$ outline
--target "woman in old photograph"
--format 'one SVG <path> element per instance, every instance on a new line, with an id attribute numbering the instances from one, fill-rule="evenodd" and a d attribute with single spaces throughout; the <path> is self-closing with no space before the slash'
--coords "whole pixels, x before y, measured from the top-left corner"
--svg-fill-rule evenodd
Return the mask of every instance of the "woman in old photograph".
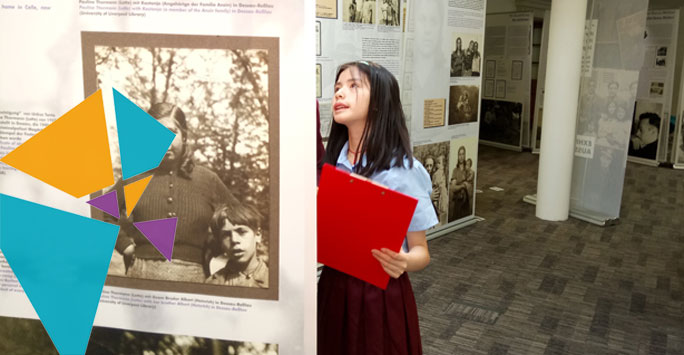
<path id="1" fill-rule="evenodd" d="M 479 77 L 480 75 L 481 57 L 481 55 L 478 49 L 478 42 L 474 41 L 472 53 L 471 68 L 471 76 L 475 77 Z"/>
<path id="2" fill-rule="evenodd" d="M 471 214 L 472 210 L 470 196 L 472 196 L 473 182 L 474 174 L 469 176 L 466 164 L 466 150 L 464 146 L 459 146 L 457 153 L 457 164 L 451 175 L 449 187 L 449 193 L 450 197 L 449 202 L 449 222 L 454 221 Z"/>
<path id="3" fill-rule="evenodd" d="M 462 41 L 461 37 L 457 37 L 455 44 L 455 49 L 451 55 L 451 77 L 458 77 L 463 76 L 463 69 L 465 58 L 465 53 L 462 47 Z"/>
<path id="4" fill-rule="evenodd" d="M 134 278 L 194 282 L 204 282 L 206 277 L 203 267 L 203 247 L 208 234 L 210 220 L 216 208 L 221 204 L 238 204 L 237 200 L 214 172 L 193 162 L 191 155 L 192 149 L 187 145 L 188 131 L 186 116 L 181 108 L 169 103 L 158 103 L 152 105 L 148 113 L 176 135 L 160 165 L 153 172 L 153 176 L 141 198 L 130 216 L 120 219 L 121 230 L 115 247 L 123 256 L 127 276 Z M 173 250 L 173 260 L 167 261 L 154 245 L 133 226 L 133 222 L 153 220 L 178 217 Z M 122 213 L 125 217 L 125 209 L 121 205 Z M 119 182 L 117 188 L 121 189 L 123 184 Z"/>
<path id="5" fill-rule="evenodd" d="M 418 271 L 426 267 L 430 260 L 425 231 L 438 223 L 430 198 L 432 187 L 429 174 L 419 161 L 414 158 L 400 98 L 399 86 L 393 75 L 381 65 L 365 62 L 353 62 L 342 65 L 337 72 L 333 102 L 333 118 L 325 160 L 340 169 L 362 175 L 373 181 L 410 196 L 418 200 L 401 251 L 397 253 L 385 248 L 371 250 L 372 254 L 390 278 L 385 290 L 349 275 L 324 266 L 318 286 L 318 354 L 337 355 L 397 354 L 402 355 L 422 354 L 420 331 L 416 304 L 407 271 Z"/>

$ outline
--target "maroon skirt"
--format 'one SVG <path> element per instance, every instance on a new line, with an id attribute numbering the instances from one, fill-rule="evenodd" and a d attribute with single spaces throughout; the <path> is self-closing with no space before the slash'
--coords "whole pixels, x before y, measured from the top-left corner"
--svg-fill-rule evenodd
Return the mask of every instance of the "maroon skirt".
<path id="1" fill-rule="evenodd" d="M 323 355 L 421 355 L 422 351 L 416 303 L 408 276 L 405 272 L 397 279 L 391 278 L 385 290 L 328 267 L 324 267 L 318 286 L 318 315 L 317 354 Z"/>

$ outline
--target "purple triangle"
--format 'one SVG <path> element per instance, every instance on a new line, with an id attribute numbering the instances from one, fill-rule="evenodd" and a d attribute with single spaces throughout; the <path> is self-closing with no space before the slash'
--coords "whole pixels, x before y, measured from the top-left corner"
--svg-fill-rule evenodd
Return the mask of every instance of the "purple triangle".
<path id="1" fill-rule="evenodd" d="M 113 216 L 118 219 L 120 217 L 118 201 L 117 193 L 116 189 L 112 191 L 86 202 L 89 204 L 96 208 L 97 208 L 108 214 Z"/>
<path id="2" fill-rule="evenodd" d="M 133 223 L 136 228 L 156 247 L 166 259 L 170 261 L 172 256 L 177 222 L 177 217 Z"/>

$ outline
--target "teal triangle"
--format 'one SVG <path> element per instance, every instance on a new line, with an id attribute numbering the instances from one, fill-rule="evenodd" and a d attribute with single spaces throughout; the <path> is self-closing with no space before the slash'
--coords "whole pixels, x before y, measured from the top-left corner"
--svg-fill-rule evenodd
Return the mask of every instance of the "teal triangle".
<path id="1" fill-rule="evenodd" d="M 54 344 L 59 354 L 85 354 L 119 228 L 114 225 L 0 194 L 0 248 Z"/>
<path id="2" fill-rule="evenodd" d="M 165 127 L 154 118 L 113 88 L 113 93 L 122 169 L 122 174 L 124 180 L 155 168 L 159 165 L 175 137 L 175 134 Z"/>

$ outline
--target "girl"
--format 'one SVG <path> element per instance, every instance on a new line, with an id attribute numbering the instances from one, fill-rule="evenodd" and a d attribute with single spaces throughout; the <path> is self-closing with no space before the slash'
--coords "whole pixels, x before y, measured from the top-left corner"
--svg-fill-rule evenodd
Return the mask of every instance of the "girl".
<path id="1" fill-rule="evenodd" d="M 318 353 L 327 355 L 422 354 L 417 311 L 412 289 L 406 271 L 417 271 L 426 267 L 430 260 L 424 231 L 438 223 L 430 198 L 432 186 L 428 172 L 413 156 L 400 100 L 398 83 L 389 71 L 376 64 L 361 61 L 342 65 L 337 73 L 333 103 L 333 120 L 325 160 L 341 169 L 357 173 L 392 189 L 414 197 L 419 201 L 411 221 L 401 253 L 396 253 L 388 249 L 372 250 L 373 255 L 391 278 L 385 290 L 325 266 L 319 282 L 318 307 Z"/>

